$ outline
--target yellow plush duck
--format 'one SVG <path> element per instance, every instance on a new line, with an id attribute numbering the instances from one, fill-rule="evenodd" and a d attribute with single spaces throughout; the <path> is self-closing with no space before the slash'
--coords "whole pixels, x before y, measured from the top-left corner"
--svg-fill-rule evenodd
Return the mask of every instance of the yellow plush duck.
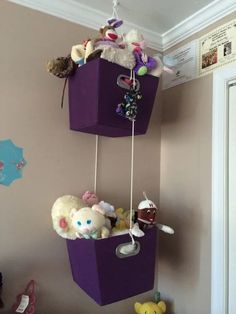
<path id="1" fill-rule="evenodd" d="M 135 312 L 138 314 L 164 314 L 166 311 L 166 306 L 165 302 L 161 301 L 157 302 L 159 303 L 150 302 L 146 302 L 142 304 L 137 302 L 136 302 L 134 306 L 135 308 Z"/>

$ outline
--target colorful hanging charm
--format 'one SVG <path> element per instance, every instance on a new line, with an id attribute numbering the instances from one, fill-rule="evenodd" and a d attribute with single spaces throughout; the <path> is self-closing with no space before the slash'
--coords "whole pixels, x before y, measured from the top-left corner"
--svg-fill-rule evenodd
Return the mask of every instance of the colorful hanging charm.
<path id="1" fill-rule="evenodd" d="M 15 180 L 22 177 L 22 170 L 26 164 L 26 162 L 23 156 L 23 149 L 18 147 L 10 140 L 4 140 L 0 141 L 0 184 L 7 186 L 8 186 Z"/>
<path id="2" fill-rule="evenodd" d="M 116 111 L 119 115 L 132 121 L 136 119 L 137 111 L 137 101 L 141 99 L 142 97 L 141 93 L 134 88 L 136 87 L 131 86 L 129 91 L 127 91 L 124 97 L 124 101 L 122 103 L 118 104 Z"/>

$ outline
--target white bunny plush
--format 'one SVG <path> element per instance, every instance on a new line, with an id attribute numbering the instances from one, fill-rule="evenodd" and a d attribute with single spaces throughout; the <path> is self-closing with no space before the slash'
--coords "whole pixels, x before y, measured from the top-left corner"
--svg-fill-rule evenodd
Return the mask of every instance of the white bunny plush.
<path id="1" fill-rule="evenodd" d="M 108 237 L 110 232 L 108 228 L 106 226 L 105 211 L 98 205 L 93 205 L 91 209 L 90 207 L 85 207 L 78 210 L 74 208 L 73 210 L 72 208 L 70 215 L 72 223 L 72 225 L 76 231 L 77 238 L 94 239 L 102 238 L 106 238 Z"/>

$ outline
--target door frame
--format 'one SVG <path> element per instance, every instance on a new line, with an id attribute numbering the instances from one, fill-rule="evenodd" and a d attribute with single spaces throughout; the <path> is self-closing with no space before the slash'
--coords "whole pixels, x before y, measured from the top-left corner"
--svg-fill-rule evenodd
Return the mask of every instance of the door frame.
<path id="1" fill-rule="evenodd" d="M 234 63 L 218 70 L 214 71 L 213 76 L 213 95 L 212 118 L 212 225 L 211 256 L 211 314 L 228 314 L 228 231 L 228 218 L 227 177 L 228 167 L 227 163 L 228 157 L 227 151 L 228 139 L 228 83 L 236 78 L 236 67 Z"/>

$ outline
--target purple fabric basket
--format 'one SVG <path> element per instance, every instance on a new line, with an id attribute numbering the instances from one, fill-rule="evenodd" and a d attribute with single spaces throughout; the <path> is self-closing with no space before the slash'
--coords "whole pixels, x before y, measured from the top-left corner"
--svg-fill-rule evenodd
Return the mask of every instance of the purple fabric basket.
<path id="1" fill-rule="evenodd" d="M 71 240 L 67 240 L 67 245 L 70 261 L 73 278 L 76 283 L 93 299 L 100 305 L 106 305 L 153 289 L 154 284 L 155 266 L 155 259 L 157 247 L 157 228 L 155 227 L 147 231 L 144 237 L 135 239 L 140 245 L 140 250 L 137 255 L 123 258 L 116 256 L 116 248 L 121 244 L 126 243 L 130 243 L 131 240 L 129 235 L 122 235 L 100 240 L 87 240 L 83 239 Z"/>
<path id="2" fill-rule="evenodd" d="M 112 63 L 100 58 L 98 58 L 78 68 L 75 74 L 69 78 L 69 100 L 70 122 L 70 128 L 73 130 L 100 135 L 114 137 L 127 136 L 131 136 L 131 123 L 129 120 L 119 116 L 116 112 L 117 105 L 122 102 L 126 90 L 117 85 L 117 79 L 120 74 L 130 76 L 130 71 L 116 64 Z M 138 107 L 138 112 L 135 125 L 135 135 L 145 134 L 147 130 L 159 81 L 159 78 L 150 75 L 146 75 L 142 77 L 136 77 L 140 83 L 140 88 L 143 98 L 137 103 Z"/>

